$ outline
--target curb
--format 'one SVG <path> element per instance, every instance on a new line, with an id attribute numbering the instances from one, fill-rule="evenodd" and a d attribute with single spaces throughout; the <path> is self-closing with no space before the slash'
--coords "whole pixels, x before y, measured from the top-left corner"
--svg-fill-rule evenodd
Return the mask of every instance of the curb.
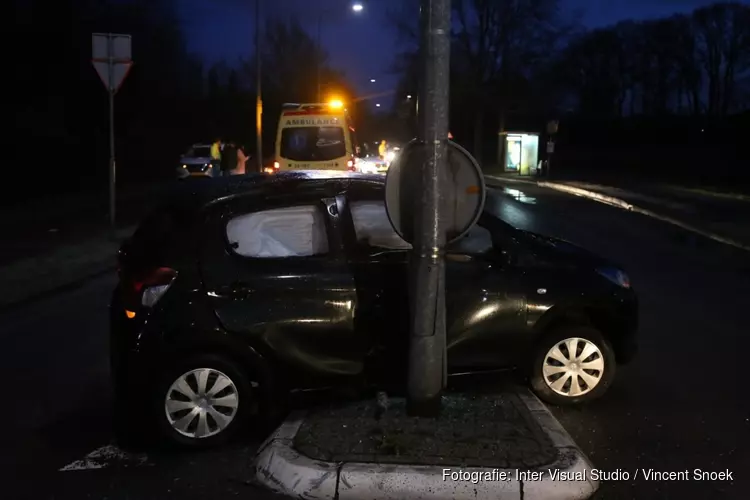
<path id="1" fill-rule="evenodd" d="M 92 269 L 86 273 L 47 288 L 43 287 L 31 293 L 9 301 L 0 303 L 0 313 L 5 313 L 14 309 L 26 307 L 58 294 L 76 289 L 84 285 L 89 281 L 104 275 L 116 269 L 116 264 L 112 263 L 110 258 L 107 263 L 99 266 L 92 266 Z"/>
<path id="2" fill-rule="evenodd" d="M 136 228 L 133 226 L 120 229 L 116 235 L 107 234 L 100 237 L 85 241 L 78 245 L 63 246 L 58 249 L 60 253 L 54 253 L 42 258 L 45 262 L 37 264 L 34 257 L 12 263 L 0 268 L 0 275 L 10 283 L 11 287 L 4 295 L 0 294 L 0 313 L 23 307 L 63 292 L 78 288 L 90 280 L 99 277 L 116 269 L 116 252 L 123 240 L 133 233 Z M 28 273 L 22 281 L 19 277 L 19 267 L 23 269 L 35 271 Z M 76 258 L 81 252 L 86 253 L 87 262 Z M 25 285 L 12 288 L 13 282 Z"/>
<path id="3" fill-rule="evenodd" d="M 671 217 L 659 214 L 647 209 L 639 207 L 619 198 L 601 194 L 596 192 L 559 183 L 544 181 L 538 181 L 538 182 L 513 179 L 510 182 L 521 182 L 534 184 L 538 186 L 563 192 L 590 199 L 619 208 L 644 215 L 676 226 L 720 243 L 750 252 L 750 246 L 736 240 L 728 238 L 713 232 L 703 230 L 692 225 Z M 504 179 L 493 178 L 494 181 L 502 182 Z"/>
<path id="4" fill-rule="evenodd" d="M 354 500 L 364 498 L 375 500 L 425 500 L 429 499 L 462 500 L 495 500 L 499 498 L 531 500 L 576 500 L 589 498 L 599 488 L 599 482 L 590 478 L 588 472 L 592 469 L 592 465 L 548 409 L 528 389 L 519 391 L 519 396 L 558 451 L 558 461 L 547 466 L 528 470 L 541 473 L 541 481 L 528 481 L 517 478 L 517 470 L 473 467 L 451 469 L 443 465 L 436 466 L 342 462 L 338 463 L 314 460 L 293 449 L 293 440 L 304 419 L 304 413 L 298 412 L 293 414 L 261 445 L 254 461 L 256 481 L 276 492 L 297 498 L 339 500 Z M 445 475 L 459 471 L 463 474 L 476 473 L 486 479 L 479 481 L 444 479 Z M 549 471 L 558 471 L 573 475 L 580 474 L 584 479 L 553 479 Z M 499 479 L 505 473 L 509 479 Z"/>
<path id="5" fill-rule="evenodd" d="M 531 184 L 536 185 L 537 181 L 532 180 L 528 179 L 512 178 L 508 177 L 501 177 L 489 175 L 484 175 L 485 179 L 494 182 L 502 183 L 505 182 L 527 184 Z"/>
<path id="6" fill-rule="evenodd" d="M 708 197 L 724 199 L 737 201 L 750 202 L 750 195 L 735 193 L 727 193 L 705 189 L 676 186 L 671 186 L 667 185 L 666 188 L 671 190 L 701 195 Z"/>

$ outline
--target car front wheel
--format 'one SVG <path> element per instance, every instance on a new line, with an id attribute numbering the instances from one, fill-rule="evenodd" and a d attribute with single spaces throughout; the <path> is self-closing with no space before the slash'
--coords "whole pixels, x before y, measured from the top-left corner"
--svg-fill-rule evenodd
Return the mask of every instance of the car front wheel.
<path id="1" fill-rule="evenodd" d="M 616 366 L 614 352 L 610 344 L 598 330 L 590 327 L 582 326 L 557 330 L 543 338 L 537 347 L 532 366 L 530 382 L 533 390 L 543 401 L 557 405 L 568 405 L 586 402 L 599 398 L 607 391 L 615 376 Z"/>
<path id="2" fill-rule="evenodd" d="M 253 389 L 244 372 L 232 362 L 216 356 L 200 356 L 177 364 L 166 372 L 155 394 L 153 403 L 154 409 L 154 416 L 163 437 L 173 444 L 196 448 L 212 447 L 224 443 L 239 431 L 247 421 L 255 406 L 254 401 Z"/>

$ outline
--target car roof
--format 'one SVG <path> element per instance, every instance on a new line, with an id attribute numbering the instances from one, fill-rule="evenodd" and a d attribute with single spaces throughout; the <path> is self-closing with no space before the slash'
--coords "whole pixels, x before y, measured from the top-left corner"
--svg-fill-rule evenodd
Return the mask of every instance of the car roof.
<path id="1" fill-rule="evenodd" d="M 332 190 L 351 187 L 356 183 L 358 189 L 370 190 L 374 193 L 383 189 L 385 178 L 381 175 L 334 171 L 300 171 L 281 172 L 271 175 L 254 173 L 223 178 L 195 178 L 178 181 L 178 185 L 170 192 L 162 205 L 170 209 L 199 210 L 204 207 L 248 196 L 255 197 L 267 196 L 274 193 L 294 191 L 300 193 L 308 188 L 312 190 L 324 189 L 329 183 Z"/>

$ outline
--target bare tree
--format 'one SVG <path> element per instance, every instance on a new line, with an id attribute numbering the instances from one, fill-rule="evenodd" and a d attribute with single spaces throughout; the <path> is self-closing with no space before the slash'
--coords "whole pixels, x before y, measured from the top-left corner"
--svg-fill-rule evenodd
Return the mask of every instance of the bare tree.
<path id="1" fill-rule="evenodd" d="M 750 69 L 750 7 L 736 2 L 717 3 L 697 10 L 692 14 L 697 34 L 698 49 L 708 83 L 707 113 L 712 114 L 727 114 L 733 106 L 738 77 Z"/>
<path id="2" fill-rule="evenodd" d="M 475 121 L 474 128 L 475 152 L 479 152 L 483 135 L 483 121 L 486 111 L 494 106 L 498 113 L 501 130 L 505 125 L 506 116 L 511 109 L 511 103 L 521 104 L 523 91 L 531 88 L 529 83 L 536 70 L 549 61 L 563 40 L 568 28 L 561 22 L 558 0 L 455 0 L 453 5 L 457 28 L 454 34 L 457 57 L 452 60 L 463 62 L 466 66 L 464 85 L 471 89 L 471 106 Z"/>

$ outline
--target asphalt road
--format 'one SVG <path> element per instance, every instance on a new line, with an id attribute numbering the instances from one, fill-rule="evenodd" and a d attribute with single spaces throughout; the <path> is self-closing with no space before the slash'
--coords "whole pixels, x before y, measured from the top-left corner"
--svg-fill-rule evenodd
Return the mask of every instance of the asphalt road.
<path id="1" fill-rule="evenodd" d="M 750 346 L 747 311 L 750 300 L 750 256 L 709 241 L 699 240 L 676 228 L 597 203 L 531 186 L 494 190 L 487 207 L 516 226 L 571 240 L 624 265 L 641 297 L 641 356 L 623 370 L 607 398 L 586 407 L 553 411 L 598 468 L 606 472 L 627 471 L 631 479 L 605 482 L 598 497 L 608 499 L 631 498 L 746 498 L 750 482 L 744 474 L 750 464 L 750 405 L 741 368 Z M 250 463 L 260 438 L 246 437 L 228 448 L 204 453 L 178 453 L 142 448 L 130 449 L 125 457 L 76 463 L 92 452 L 111 453 L 118 451 L 105 448 L 112 440 L 107 351 L 107 302 L 114 278 L 106 277 L 90 281 L 82 287 L 0 316 L 0 372 L 10 388 L 0 416 L 0 455 L 3 498 L 106 498 L 110 499 L 277 498 L 251 485 Z M 734 472 L 734 481 L 655 482 L 645 480 L 641 469 L 673 472 L 696 469 Z M 71 464 L 84 470 L 58 470 Z"/>

